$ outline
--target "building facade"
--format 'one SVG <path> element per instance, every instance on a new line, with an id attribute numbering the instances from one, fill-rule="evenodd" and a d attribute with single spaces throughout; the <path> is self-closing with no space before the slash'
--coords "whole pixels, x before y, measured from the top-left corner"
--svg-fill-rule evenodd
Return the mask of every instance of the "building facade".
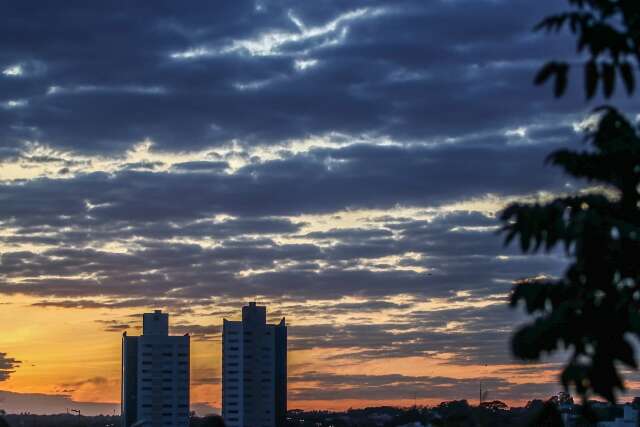
<path id="1" fill-rule="evenodd" d="M 222 376 L 222 402 L 223 416 L 227 427 L 281 427 L 285 425 L 287 405 L 287 330 L 284 317 L 278 325 L 266 323 L 266 308 L 253 302 L 242 308 L 242 321 L 223 320 Z"/>
<path id="2" fill-rule="evenodd" d="M 169 336 L 169 315 L 156 309 L 155 313 L 143 313 L 143 332 L 141 336 L 128 336 L 124 332 L 122 342 L 122 379 L 121 402 L 122 426 L 185 427 L 189 426 L 190 336 Z"/>

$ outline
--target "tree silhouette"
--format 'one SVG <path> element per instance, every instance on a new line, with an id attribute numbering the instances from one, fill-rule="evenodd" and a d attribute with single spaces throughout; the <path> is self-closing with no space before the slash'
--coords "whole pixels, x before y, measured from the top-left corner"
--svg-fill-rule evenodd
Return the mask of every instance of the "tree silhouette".
<path id="1" fill-rule="evenodd" d="M 584 400 L 594 393 L 614 402 L 618 391 L 625 390 L 620 371 L 620 364 L 636 369 L 638 364 L 628 335 L 640 336 L 640 138 L 637 128 L 612 106 L 603 106 L 593 112 L 599 115 L 598 126 L 587 131 L 585 149 L 581 151 L 557 150 L 548 157 L 548 162 L 563 169 L 567 173 L 592 185 L 592 191 L 559 198 L 546 203 L 514 204 L 506 208 L 501 215 L 506 245 L 517 239 L 524 254 L 562 247 L 572 262 L 560 279 L 525 280 L 516 284 L 510 298 L 512 307 L 523 302 L 527 312 L 535 316 L 534 320 L 517 331 L 512 338 L 512 350 L 518 358 L 537 361 L 543 354 L 566 348 L 571 353 L 560 377 L 565 388 L 574 387 Z M 568 28 L 578 39 L 578 52 L 587 53 L 585 64 L 585 92 L 588 99 L 594 96 L 601 81 L 605 98 L 613 95 L 617 75 L 621 76 L 628 94 L 633 94 L 635 87 L 634 69 L 640 61 L 640 0 L 568 0 L 571 11 L 544 19 L 537 28 L 552 31 Z M 562 97 L 567 86 L 569 65 L 565 62 L 551 61 L 541 68 L 535 79 L 537 85 L 554 77 L 554 95 Z"/>
<path id="2" fill-rule="evenodd" d="M 506 411 L 510 408 L 503 402 L 498 400 L 493 400 L 495 401 L 489 401 L 480 403 L 480 407 L 488 410 L 496 412 L 497 411 Z"/>
<path id="3" fill-rule="evenodd" d="M 635 88 L 634 67 L 640 59 L 640 3 L 635 0 L 567 0 L 573 7 L 570 11 L 548 17 L 536 26 L 536 30 L 558 31 L 567 27 L 577 38 L 577 53 L 588 53 L 588 59 L 584 62 L 585 90 L 588 100 L 596 94 L 599 82 L 602 82 L 603 92 L 607 98 L 613 95 L 617 73 L 621 77 L 628 93 L 632 94 Z M 555 78 L 554 92 L 557 97 L 562 96 L 566 90 L 570 65 L 565 61 L 549 61 L 539 72 L 535 80 L 535 84 L 541 84 L 551 77 Z"/>
<path id="4" fill-rule="evenodd" d="M 190 419 L 190 427 L 224 427 L 225 425 L 224 421 L 222 417 L 218 415 L 209 415 L 202 418 L 194 417 L 192 416 Z"/>

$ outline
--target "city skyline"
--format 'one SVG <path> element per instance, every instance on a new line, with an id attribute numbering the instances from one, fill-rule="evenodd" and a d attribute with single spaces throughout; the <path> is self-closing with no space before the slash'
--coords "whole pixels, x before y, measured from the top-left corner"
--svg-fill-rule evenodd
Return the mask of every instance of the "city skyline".
<path id="1" fill-rule="evenodd" d="M 190 396 L 192 407 L 200 413 L 221 409 L 222 318 L 238 321 L 241 307 L 252 300 L 269 307 L 268 324 L 287 318 L 289 408 L 326 409 L 388 405 L 434 404 L 455 399 L 477 400 L 480 383 L 490 398 L 516 405 L 557 394 L 563 353 L 526 365 L 513 359 L 509 342 L 513 330 L 527 319 L 521 307 L 511 310 L 507 301 L 514 281 L 524 278 L 555 278 L 563 274 L 568 260 L 560 250 L 526 257 L 516 245 L 504 247 L 498 218 L 502 208 L 515 201 L 548 201 L 559 195 L 594 189 L 544 164 L 549 152 L 562 148 L 582 149 L 583 133 L 596 124 L 592 109 L 604 100 L 598 95 L 589 103 L 573 77 L 562 100 L 532 84 L 539 67 L 551 58 L 575 58 L 575 40 L 563 31 L 554 36 L 531 32 L 536 23 L 560 8 L 555 0 L 356 0 L 352 2 L 275 0 L 195 1 L 188 8 L 175 1 L 130 4 L 69 2 L 63 6 L 49 2 L 26 0 L 0 4 L 0 235 L 0 323 L 6 333 L 0 335 L 0 410 L 48 413 L 74 408 L 88 414 L 120 411 L 121 337 L 142 334 L 142 313 L 161 310 L 172 315 L 171 335 L 191 335 Z M 610 101 L 640 122 L 635 98 L 623 95 L 621 83 Z M 640 394 L 640 378 L 636 372 L 627 375 L 628 398 Z"/>

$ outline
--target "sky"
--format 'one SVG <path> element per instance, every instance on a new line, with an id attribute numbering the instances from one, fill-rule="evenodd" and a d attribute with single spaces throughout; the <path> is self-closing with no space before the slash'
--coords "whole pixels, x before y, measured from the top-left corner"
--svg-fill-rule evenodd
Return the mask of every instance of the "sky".
<path id="1" fill-rule="evenodd" d="M 554 100 L 550 88 L 536 88 L 531 83 L 538 67 L 547 60 L 574 55 L 574 42 L 565 33 L 551 36 L 530 32 L 536 22 L 566 5 L 553 0 L 363 0 L 183 2 L 43 2 L 27 0 L 0 5 L 0 309 L 0 409 L 49 413 L 77 407 L 85 413 L 119 413 L 121 333 L 139 334 L 142 312 L 160 308 L 171 313 L 172 334 L 191 333 L 192 404 L 201 412 L 220 407 L 220 337 L 222 318 L 237 319 L 248 300 L 267 305 L 271 321 L 285 316 L 289 325 L 289 408 L 338 409 L 361 406 L 431 404 L 454 399 L 477 400 L 480 382 L 490 397 L 515 405 L 556 394 L 561 355 L 533 364 L 521 364 L 510 357 L 509 336 L 526 318 L 521 310 L 509 310 L 507 298 L 514 279 L 560 275 L 568 262 L 560 252 L 524 257 L 516 247 L 503 247 L 497 215 L 511 201 L 541 201 L 586 188 L 543 162 L 550 150 L 581 146 L 582 132 L 594 123 L 585 99 L 575 78 L 565 98 Z M 624 108 L 632 102 L 622 95 L 613 100 Z"/>

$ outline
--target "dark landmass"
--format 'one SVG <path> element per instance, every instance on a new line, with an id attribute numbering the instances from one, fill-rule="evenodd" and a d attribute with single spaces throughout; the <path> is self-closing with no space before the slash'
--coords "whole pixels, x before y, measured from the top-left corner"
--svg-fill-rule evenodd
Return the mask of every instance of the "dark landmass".
<path id="1" fill-rule="evenodd" d="M 595 418 L 591 421 L 584 419 L 582 406 L 574 404 L 570 397 L 561 394 L 546 401 L 532 400 L 523 407 L 509 407 L 501 401 L 484 402 L 479 406 L 472 406 L 465 400 L 444 402 L 434 407 L 421 407 L 401 408 L 388 406 L 353 409 L 341 412 L 290 410 L 287 415 L 287 427 L 477 427 L 566 426 L 578 427 L 595 425 L 595 421 L 611 421 L 625 417 L 625 409 L 637 415 L 640 405 L 640 400 L 635 398 L 632 404 L 616 405 L 600 402 L 590 402 L 591 414 Z M 82 416 L 66 414 L 52 415 L 10 414 L 0 418 L 0 427 L 120 427 L 120 416 Z M 191 417 L 190 427 L 224 427 L 222 420 L 217 414 L 204 417 Z"/>

